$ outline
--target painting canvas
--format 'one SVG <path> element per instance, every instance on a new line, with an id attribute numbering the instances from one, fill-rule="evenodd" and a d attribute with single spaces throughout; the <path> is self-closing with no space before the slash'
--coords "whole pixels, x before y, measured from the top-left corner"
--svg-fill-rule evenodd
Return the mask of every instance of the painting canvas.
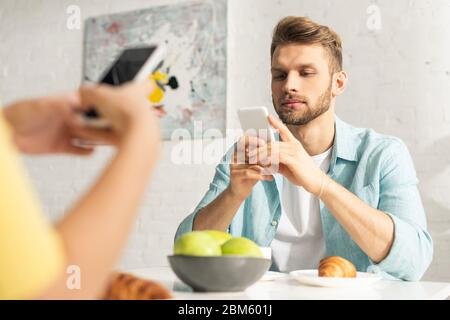
<path id="1" fill-rule="evenodd" d="M 227 5 L 226 0 L 187 2 L 171 5 L 157 6 L 134 11 L 89 18 L 85 24 L 83 77 L 85 81 L 97 81 L 101 75 L 120 53 L 123 48 L 155 43 L 164 43 L 168 52 L 163 64 L 153 76 L 158 81 L 159 87 L 150 98 L 161 119 L 162 138 L 166 140 L 171 139 L 173 132 L 178 129 L 185 129 L 192 138 L 199 138 L 199 127 L 202 133 L 209 129 L 217 129 L 224 134 L 226 123 L 226 55 Z"/>

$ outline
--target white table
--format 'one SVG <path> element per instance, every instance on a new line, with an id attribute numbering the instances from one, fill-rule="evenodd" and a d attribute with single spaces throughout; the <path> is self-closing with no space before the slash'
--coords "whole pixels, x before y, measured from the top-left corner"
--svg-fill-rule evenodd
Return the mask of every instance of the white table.
<path id="1" fill-rule="evenodd" d="M 163 285 L 173 293 L 175 299 L 184 300 L 256 300 L 292 300 L 319 299 L 327 300 L 336 299 L 380 299 L 382 300 L 401 299 L 441 300 L 446 299 L 450 296 L 450 283 L 438 282 L 413 282 L 391 281 L 383 280 L 379 281 L 371 287 L 366 289 L 338 288 L 327 288 L 315 287 L 303 285 L 288 276 L 275 280 L 267 281 L 259 281 L 242 292 L 224 293 L 203 293 L 193 292 L 192 289 L 180 281 L 172 271 L 170 267 L 156 267 L 152 268 L 129 270 L 125 271 L 140 277 L 158 282 Z"/>

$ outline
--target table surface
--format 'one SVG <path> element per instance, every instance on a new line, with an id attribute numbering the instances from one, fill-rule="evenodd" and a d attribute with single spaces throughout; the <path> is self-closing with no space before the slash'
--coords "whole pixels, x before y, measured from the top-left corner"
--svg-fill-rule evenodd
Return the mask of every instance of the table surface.
<path id="1" fill-rule="evenodd" d="M 163 285 L 173 293 L 174 299 L 188 300 L 297 300 L 318 299 L 329 300 L 338 299 L 342 300 L 351 299 L 385 300 L 398 299 L 442 300 L 447 299 L 450 295 L 450 283 L 440 282 L 411 282 L 380 280 L 368 288 L 327 288 L 304 285 L 286 275 L 287 276 L 273 280 L 260 280 L 242 292 L 218 293 L 193 292 L 191 288 L 179 280 L 173 272 L 170 267 L 157 267 L 141 269 L 127 270 L 127 272 L 139 277 L 155 281 Z"/>

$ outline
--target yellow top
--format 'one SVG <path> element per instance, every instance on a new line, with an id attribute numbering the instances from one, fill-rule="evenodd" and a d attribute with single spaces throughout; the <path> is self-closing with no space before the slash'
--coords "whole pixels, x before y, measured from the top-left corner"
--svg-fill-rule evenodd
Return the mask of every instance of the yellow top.
<path id="1" fill-rule="evenodd" d="M 10 128 L 3 118 L 0 108 L 0 299 L 15 299 L 34 298 L 50 286 L 63 271 L 64 260 L 64 251 L 61 240 L 50 224 L 44 219 L 38 202 L 27 179 L 16 150 L 11 140 Z"/>

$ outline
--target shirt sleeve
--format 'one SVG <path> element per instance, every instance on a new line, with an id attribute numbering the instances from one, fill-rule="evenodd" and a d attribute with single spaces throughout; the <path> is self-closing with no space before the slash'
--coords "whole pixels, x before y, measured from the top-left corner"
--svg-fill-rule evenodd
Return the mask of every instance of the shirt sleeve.
<path id="1" fill-rule="evenodd" d="M 187 216 L 181 223 L 178 228 L 175 236 L 175 240 L 184 234 L 192 231 L 193 225 L 194 220 L 199 211 L 210 203 L 220 194 L 227 188 L 230 180 L 229 176 L 230 172 L 229 167 L 234 148 L 234 145 L 222 159 L 220 163 L 216 166 L 215 173 L 213 180 L 210 184 L 208 190 L 200 202 L 194 210 L 194 212 Z"/>
<path id="2" fill-rule="evenodd" d="M 433 249 L 433 244 L 431 236 L 427 231 L 426 215 L 417 186 L 418 182 L 412 159 L 404 143 L 397 140 L 388 147 L 390 156 L 384 161 L 380 186 L 380 198 L 378 209 L 389 215 L 394 224 L 394 240 L 389 253 L 379 264 L 372 263 L 372 267 L 369 268 L 385 272 L 399 279 L 414 281 L 419 280 L 423 275 L 432 261 Z"/>
<path id="3" fill-rule="evenodd" d="M 0 109 L 0 299 L 20 299 L 36 297 L 49 287 L 54 280 L 62 273 L 65 260 L 62 242 L 54 229 L 43 217 L 37 200 L 27 179 L 19 158 L 12 142 L 8 125 L 3 118 Z"/>

